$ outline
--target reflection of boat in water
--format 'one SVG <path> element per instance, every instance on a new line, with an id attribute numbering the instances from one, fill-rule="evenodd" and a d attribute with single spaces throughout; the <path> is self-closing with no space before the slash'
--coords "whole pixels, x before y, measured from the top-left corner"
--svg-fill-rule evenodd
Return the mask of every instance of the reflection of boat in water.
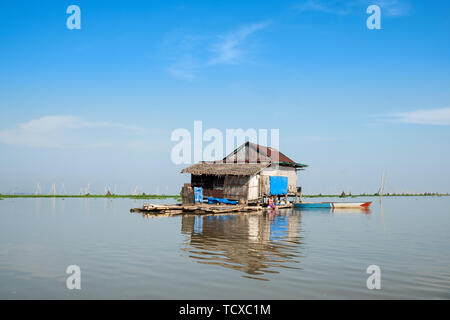
<path id="1" fill-rule="evenodd" d="M 355 214 L 360 213 L 367 214 L 371 213 L 371 210 L 367 207 L 362 207 L 360 208 L 335 208 L 331 209 L 331 212 L 334 214 Z"/>
<path id="2" fill-rule="evenodd" d="M 281 268 L 299 268 L 292 264 L 299 263 L 295 259 L 301 255 L 300 251 L 303 245 L 303 239 L 299 234 L 301 214 L 288 210 L 281 210 L 272 216 L 268 214 L 256 215 L 182 216 L 182 233 L 188 236 L 188 241 L 182 250 L 188 253 L 189 257 L 199 263 L 217 265 L 246 273 L 245 277 L 263 280 L 269 280 L 262 275 L 269 273 L 279 273 Z"/>
<path id="3" fill-rule="evenodd" d="M 348 209 L 355 209 L 368 208 L 372 202 L 316 202 L 318 203 L 310 202 L 302 202 L 298 203 L 294 203 L 294 207 L 297 208 L 305 209 L 314 208 L 328 208 L 339 209 L 343 208 Z"/>

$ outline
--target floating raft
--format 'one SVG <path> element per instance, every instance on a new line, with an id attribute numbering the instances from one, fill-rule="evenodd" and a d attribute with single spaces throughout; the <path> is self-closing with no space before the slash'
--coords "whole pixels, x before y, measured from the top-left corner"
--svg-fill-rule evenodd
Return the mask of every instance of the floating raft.
<path id="1" fill-rule="evenodd" d="M 229 213 L 252 212 L 261 212 L 267 210 L 273 210 L 273 209 L 256 205 L 251 206 L 245 205 L 231 205 L 209 204 L 184 205 L 178 204 L 171 205 L 151 204 L 145 204 L 140 208 L 134 208 L 129 211 L 132 212 L 137 212 L 146 214 L 163 215 L 171 215 L 194 214 L 224 214 Z M 294 205 L 290 204 L 276 206 L 279 208 L 290 208 Z"/>

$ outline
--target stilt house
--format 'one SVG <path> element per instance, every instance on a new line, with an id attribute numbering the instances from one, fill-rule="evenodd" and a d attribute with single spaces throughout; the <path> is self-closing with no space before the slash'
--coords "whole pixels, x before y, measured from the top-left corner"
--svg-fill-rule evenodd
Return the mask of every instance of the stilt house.
<path id="1" fill-rule="evenodd" d="M 274 148 L 262 146 L 251 142 L 246 142 L 235 150 L 222 160 L 209 162 L 201 162 L 190 166 L 182 170 L 181 173 L 191 173 L 191 187 L 203 187 L 203 197 L 224 198 L 249 203 L 263 202 L 264 198 L 271 195 L 280 196 L 295 196 L 297 193 L 297 171 L 302 170 L 308 165 L 295 162 Z"/>

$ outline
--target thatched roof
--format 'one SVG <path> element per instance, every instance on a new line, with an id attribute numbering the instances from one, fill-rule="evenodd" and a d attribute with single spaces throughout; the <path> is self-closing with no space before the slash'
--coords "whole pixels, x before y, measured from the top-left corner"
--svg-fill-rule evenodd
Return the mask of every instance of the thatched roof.
<path id="1" fill-rule="evenodd" d="M 258 173 L 262 169 L 269 166 L 270 164 L 269 162 L 261 163 L 220 163 L 205 162 L 192 165 L 182 170 L 181 173 L 188 173 L 196 175 L 234 175 L 249 176 Z"/>

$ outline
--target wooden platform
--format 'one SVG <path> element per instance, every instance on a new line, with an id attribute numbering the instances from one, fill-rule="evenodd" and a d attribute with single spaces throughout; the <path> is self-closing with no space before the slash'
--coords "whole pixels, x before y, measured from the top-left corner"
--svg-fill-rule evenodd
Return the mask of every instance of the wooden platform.
<path id="1" fill-rule="evenodd" d="M 132 212 L 139 212 L 144 214 L 163 215 L 172 215 L 195 214 L 219 214 L 253 212 L 262 212 L 268 210 L 274 210 L 268 207 L 264 207 L 257 205 L 252 206 L 242 205 L 228 205 L 206 204 L 200 204 L 184 206 L 180 204 L 169 205 L 153 204 L 144 204 L 142 208 L 134 208 L 129 211 Z M 280 208 L 289 208 L 294 205 L 291 204 L 277 206 Z"/>

